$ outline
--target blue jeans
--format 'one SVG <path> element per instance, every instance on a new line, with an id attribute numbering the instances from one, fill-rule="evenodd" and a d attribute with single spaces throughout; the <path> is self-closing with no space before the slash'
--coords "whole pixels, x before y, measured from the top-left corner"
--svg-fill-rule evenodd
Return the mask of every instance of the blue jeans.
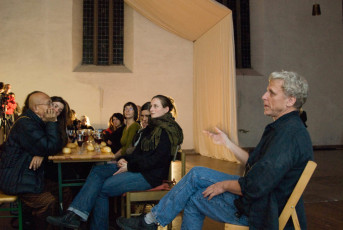
<path id="1" fill-rule="evenodd" d="M 114 164 L 107 164 L 105 165 L 100 165 L 93 167 L 85 183 L 80 191 L 74 199 L 68 210 L 72 211 L 78 215 L 84 220 L 88 219 L 89 215 L 92 210 L 91 221 L 91 229 L 98 229 L 96 230 L 108 229 L 109 223 L 108 212 L 109 214 L 109 205 L 108 198 L 114 196 L 119 196 L 128 191 L 146 190 L 151 188 L 151 186 L 145 179 L 141 173 L 126 172 L 118 174 L 114 176 L 113 175 L 119 168 Z"/>
<path id="2" fill-rule="evenodd" d="M 227 192 L 223 193 L 216 196 L 209 200 L 203 197 L 202 192 L 209 186 L 220 181 L 231 180 L 238 180 L 239 176 L 227 174 L 203 167 L 194 167 L 180 182 L 176 184 L 170 192 L 160 200 L 159 204 L 154 207 L 151 211 L 153 215 L 161 226 L 165 226 L 171 222 L 183 209 L 184 211 L 182 225 L 181 229 L 202 229 L 203 221 L 206 215 L 207 216 L 214 220 L 221 222 L 225 222 L 240 225 L 248 225 L 248 220 L 247 216 L 243 215 L 239 218 L 234 215 L 237 211 L 233 201 L 240 196 Z"/>

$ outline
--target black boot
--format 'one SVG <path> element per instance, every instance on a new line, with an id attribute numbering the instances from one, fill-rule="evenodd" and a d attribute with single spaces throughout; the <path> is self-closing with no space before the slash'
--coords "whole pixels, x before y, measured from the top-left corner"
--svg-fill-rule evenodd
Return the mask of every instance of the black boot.
<path id="1" fill-rule="evenodd" d="M 120 227 L 124 230 L 157 230 L 158 225 L 154 223 L 150 224 L 147 224 L 144 219 L 144 214 L 141 215 L 137 217 L 127 218 L 129 219 L 127 219 L 123 217 L 118 218 L 116 221 L 119 227 Z"/>
<path id="2" fill-rule="evenodd" d="M 53 225 L 63 227 L 76 229 L 79 228 L 80 224 L 80 219 L 81 219 L 78 215 L 73 212 L 69 211 L 66 211 L 68 212 L 64 215 L 59 217 L 48 216 L 47 218 L 47 222 Z"/>

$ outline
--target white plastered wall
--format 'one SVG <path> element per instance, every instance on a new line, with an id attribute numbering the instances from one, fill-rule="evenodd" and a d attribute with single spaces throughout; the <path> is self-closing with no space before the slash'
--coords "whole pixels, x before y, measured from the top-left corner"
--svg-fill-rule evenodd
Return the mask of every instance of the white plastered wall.
<path id="1" fill-rule="evenodd" d="M 135 11 L 129 9 L 130 18 L 125 18 L 132 34 L 127 42 L 133 46 L 128 48 L 132 56 L 125 59 L 131 72 L 125 73 L 73 72 L 74 68 L 78 64 L 81 38 L 78 26 L 80 13 L 80 1 L 61 0 L 57 1 L 49 0 L 1 0 L 0 5 L 0 32 L 2 36 L 0 42 L 0 81 L 11 84 L 20 105 L 22 105 L 27 94 L 35 90 L 40 90 L 52 95 L 61 96 L 66 99 L 79 116 L 85 114 L 89 116 L 93 126 L 97 128 L 106 128 L 109 117 L 115 112 L 122 112 L 122 106 L 128 101 L 132 101 L 139 105 L 150 100 L 153 95 L 160 94 L 169 95 L 175 99 L 179 115 L 177 120 L 183 129 L 185 138 L 182 148 L 189 149 L 193 148 L 193 125 L 192 121 L 193 89 L 193 43 L 166 31 L 152 23 Z"/>

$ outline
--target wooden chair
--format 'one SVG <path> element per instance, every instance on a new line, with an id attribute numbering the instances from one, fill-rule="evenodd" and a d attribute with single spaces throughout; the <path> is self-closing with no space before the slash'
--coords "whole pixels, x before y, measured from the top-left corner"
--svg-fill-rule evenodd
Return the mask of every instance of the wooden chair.
<path id="1" fill-rule="evenodd" d="M 21 202 L 19 198 L 15 195 L 8 195 L 4 194 L 0 189 L 0 205 L 2 205 L 4 203 L 10 203 L 17 202 L 17 207 L 12 207 L 6 208 L 0 207 L 0 211 L 3 212 L 10 212 L 10 215 L 1 215 L 0 217 L 3 218 L 7 218 L 18 217 L 18 226 L 19 230 L 21 230 L 23 229 L 22 220 L 22 211 Z M 19 214 L 14 214 L 12 213 L 16 212 Z"/>
<path id="2" fill-rule="evenodd" d="M 128 192 L 122 195 L 121 198 L 121 212 L 122 216 L 126 216 L 126 218 L 129 218 L 135 214 L 131 214 L 131 203 L 135 202 L 139 202 L 150 203 L 158 201 L 165 195 L 168 193 L 171 188 L 170 184 L 166 183 L 163 183 L 163 184 L 157 187 L 153 188 L 149 190 L 141 191 L 134 191 Z M 179 149 L 179 145 L 173 160 L 174 162 L 177 154 L 181 154 L 181 176 L 182 178 L 185 174 L 185 153 L 180 150 Z M 169 179 L 170 181 L 171 179 L 171 174 L 172 166 L 170 166 Z"/>
<path id="3" fill-rule="evenodd" d="M 285 206 L 280 216 L 279 217 L 279 230 L 283 230 L 287 223 L 290 217 L 292 217 L 293 223 L 296 230 L 301 230 L 300 226 L 295 208 L 307 185 L 317 165 L 314 161 L 309 161 L 306 166 L 294 189 Z M 250 228 L 247 226 L 242 226 L 226 223 L 225 226 L 225 230 L 247 230 Z"/>

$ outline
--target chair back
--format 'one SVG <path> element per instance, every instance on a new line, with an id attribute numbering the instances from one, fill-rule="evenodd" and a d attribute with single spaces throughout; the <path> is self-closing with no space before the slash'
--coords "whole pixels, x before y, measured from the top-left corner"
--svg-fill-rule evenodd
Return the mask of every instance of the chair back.
<path id="1" fill-rule="evenodd" d="M 296 212 L 295 208 L 307 185 L 309 181 L 312 176 L 317 165 L 314 161 L 309 161 L 306 166 L 294 189 L 285 206 L 280 216 L 279 217 L 279 229 L 284 229 L 285 225 L 286 225 L 290 217 L 291 215 L 295 229 L 300 229 L 300 226 Z"/>
<path id="2" fill-rule="evenodd" d="M 128 192 L 122 195 L 121 197 L 122 209 L 121 207 L 122 212 L 122 216 L 127 216 L 125 217 L 130 218 L 132 214 L 131 213 L 131 203 L 133 202 L 137 202 L 154 203 L 155 201 L 159 201 L 165 195 L 169 192 L 171 188 L 169 183 L 171 182 L 172 184 L 176 183 L 175 179 L 171 178 L 173 177 L 172 172 L 172 165 L 170 165 L 169 177 L 169 181 L 164 183 L 161 185 L 151 189 L 142 191 L 134 191 Z M 184 152 L 182 151 L 180 146 L 178 145 L 176 150 L 174 159 L 172 160 L 175 161 L 176 159 L 176 154 L 177 156 L 179 152 L 181 156 L 181 178 L 185 175 L 186 167 L 186 157 Z M 126 203 L 125 201 L 126 198 Z"/>
<path id="3" fill-rule="evenodd" d="M 312 161 L 308 161 L 308 162 L 296 185 L 287 202 L 280 216 L 279 217 L 279 230 L 283 230 L 285 227 L 290 217 L 292 217 L 293 222 L 295 230 L 301 230 L 297 214 L 295 208 L 307 185 L 309 181 L 312 176 L 317 165 L 316 163 Z M 249 228 L 248 226 L 244 226 L 234 225 L 226 222 L 225 226 L 225 230 L 248 230 Z"/>

